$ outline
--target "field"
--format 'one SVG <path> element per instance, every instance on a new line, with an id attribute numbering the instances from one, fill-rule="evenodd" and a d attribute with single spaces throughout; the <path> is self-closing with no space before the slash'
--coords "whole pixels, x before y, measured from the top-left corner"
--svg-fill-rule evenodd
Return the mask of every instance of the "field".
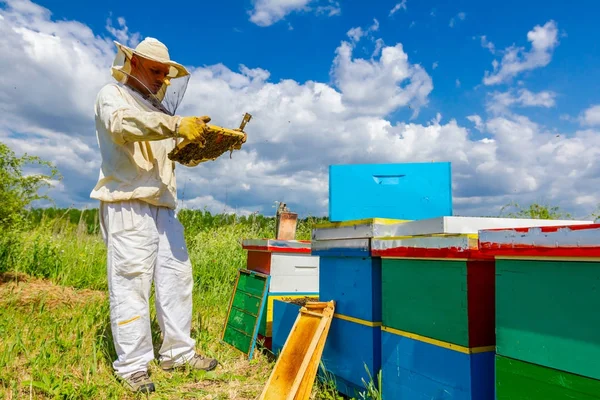
<path id="1" fill-rule="evenodd" d="M 110 331 L 104 246 L 97 224 L 97 211 L 52 210 L 43 213 L 39 210 L 30 213 L 28 222 L 4 231 L 0 238 L 0 399 L 30 398 L 41 399 L 122 399 L 146 397 L 131 395 L 112 374 L 112 362 L 115 357 Z M 260 353 L 250 362 L 236 350 L 219 341 L 237 269 L 245 267 L 245 253 L 241 246 L 241 239 L 274 237 L 275 219 L 256 216 L 245 218 L 223 215 L 212 215 L 207 212 L 183 210 L 178 216 L 186 229 L 186 238 L 194 271 L 194 315 L 192 331 L 199 351 L 221 361 L 217 369 L 208 373 L 192 371 L 167 373 L 152 364 L 150 372 L 158 391 L 149 397 L 155 399 L 254 399 L 260 394 L 275 362 L 266 354 Z M 312 399 L 338 399 L 330 382 L 316 384 Z M 314 219 L 300 220 L 297 239 L 309 239 Z M 151 297 L 155 350 L 160 344 L 160 334 Z"/>

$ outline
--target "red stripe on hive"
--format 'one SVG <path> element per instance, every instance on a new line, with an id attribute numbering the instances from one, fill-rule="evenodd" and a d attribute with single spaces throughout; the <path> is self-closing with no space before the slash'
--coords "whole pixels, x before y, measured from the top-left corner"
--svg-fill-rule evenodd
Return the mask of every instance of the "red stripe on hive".
<path id="1" fill-rule="evenodd" d="M 478 347 L 491 346 L 495 345 L 495 265 L 494 260 L 467 260 L 467 291 L 468 313 L 468 322 L 469 348 Z"/>
<path id="2" fill-rule="evenodd" d="M 562 229 L 568 228 L 570 230 L 575 231 L 579 230 L 596 229 L 600 229 L 600 224 L 593 224 L 571 225 L 565 225 L 548 226 L 534 227 L 530 227 L 508 228 L 499 228 L 485 229 L 481 231 L 505 231 L 524 232 L 528 232 L 534 229 L 539 230 L 542 232 L 556 232 Z"/>
<path id="3" fill-rule="evenodd" d="M 513 244 L 511 243 L 503 244 L 492 242 L 480 242 L 480 252 L 493 256 L 516 256 L 539 257 L 549 257 L 596 258 L 600 257 L 600 246 L 594 247 L 579 247 L 575 246 L 569 247 L 547 247 L 536 245 Z"/>
<path id="4" fill-rule="evenodd" d="M 395 247 L 397 248 L 385 249 L 376 249 L 372 250 L 372 255 L 382 257 L 403 257 L 426 258 L 447 258 L 470 259 L 491 259 L 492 255 L 482 253 L 477 249 L 468 249 L 453 247 L 437 249 L 427 248 L 401 247 Z"/>
<path id="5" fill-rule="evenodd" d="M 293 248 L 287 247 L 265 246 L 243 246 L 244 249 L 248 250 L 268 252 L 285 253 L 310 253 L 312 248 Z"/>

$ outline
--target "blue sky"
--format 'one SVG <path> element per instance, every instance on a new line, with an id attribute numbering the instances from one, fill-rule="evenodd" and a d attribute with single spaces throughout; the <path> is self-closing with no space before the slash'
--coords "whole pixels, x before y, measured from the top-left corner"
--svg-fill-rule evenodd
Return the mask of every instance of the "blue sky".
<path id="1" fill-rule="evenodd" d="M 525 33 L 535 25 L 554 19 L 558 25 L 560 45 L 555 50 L 552 61 L 546 68 L 519 77 L 531 91 L 550 90 L 558 93 L 557 103 L 562 114 L 578 114 L 600 90 L 600 54 L 597 18 L 600 13 L 600 2 L 589 0 L 578 1 L 576 6 L 567 6 L 564 1 L 516 1 L 490 2 L 469 0 L 447 2 L 406 0 L 405 6 L 390 16 L 390 12 L 399 1 L 339 1 L 339 13 L 335 16 L 295 11 L 269 26 L 258 26 L 248 19 L 255 2 L 228 0 L 213 2 L 181 1 L 176 10 L 169 9 L 168 3 L 141 1 L 104 1 L 78 6 L 74 3 L 54 0 L 36 2 L 51 10 L 56 19 L 70 19 L 84 22 L 96 32 L 103 32 L 108 17 L 123 16 L 131 30 L 146 36 L 158 36 L 183 63 L 196 66 L 222 63 L 235 71 L 239 64 L 267 69 L 273 82 L 283 79 L 293 79 L 299 82 L 310 80 L 329 82 L 329 72 L 334 51 L 351 27 L 370 26 L 375 18 L 379 23 L 378 37 L 390 45 L 400 41 L 412 61 L 425 67 L 435 82 L 435 88 L 430 97 L 430 104 L 417 121 L 422 122 L 433 118 L 437 112 L 464 119 L 473 112 L 482 112 L 486 91 L 481 86 L 484 71 L 490 70 L 494 55 L 482 47 L 480 37 L 484 35 L 499 50 L 515 45 L 529 47 Z M 550 125 L 564 129 L 574 129 L 571 125 L 560 119 L 555 110 L 529 110 Z M 370 57 L 376 45 L 368 42 L 357 48 L 356 56 Z M 410 117 L 409 111 L 397 113 L 396 119 Z M 163 21 L 156 21 L 164 12 L 173 16 Z M 308 6 L 329 5 L 323 1 L 312 1 Z M 498 85 L 501 90 L 509 85 Z"/>
<path id="2" fill-rule="evenodd" d="M 561 1 L 386 1 L 276 0 L 201 2 L 178 2 L 176 8 L 163 2 L 109 0 L 78 5 L 74 2 L 9 0 L 0 3 L 0 14 L 13 41 L 0 48 L 7 64 L 17 62 L 48 89 L 22 95 L 17 103 L 3 105 L 15 115 L 0 119 L 0 137 L 19 151 L 38 151 L 59 164 L 66 180 L 56 188 L 55 197 L 60 205 L 95 206 L 87 197 L 96 180 L 99 160 L 95 148 L 92 107 L 95 92 L 110 79 L 107 72 L 114 54 L 113 38 L 123 39 L 133 45 L 144 37 L 154 36 L 168 45 L 172 58 L 195 69 L 181 112 L 209 114 L 233 125 L 244 111 L 251 111 L 255 118 L 248 127 L 252 139 L 236 157 L 181 172 L 180 190 L 186 185 L 188 206 L 243 212 L 271 212 L 272 202 L 281 198 L 303 213 L 322 214 L 327 210 L 327 166 L 332 163 L 442 161 L 453 161 L 456 212 L 463 214 L 493 214 L 509 201 L 554 203 L 582 217 L 594 210 L 598 200 L 599 167 L 595 158 L 600 126 L 600 100 L 599 1 L 578 1 L 576 8 Z M 46 106 L 56 102 L 48 77 L 59 76 L 58 66 L 43 60 L 36 44 L 46 43 L 45 51 L 76 58 L 87 53 L 74 70 L 87 72 L 61 82 L 65 108 L 48 114 Z M 59 156 L 63 137 L 76 137 L 80 142 L 74 148 L 85 170 Z M 47 47 L 48 34 L 61 38 L 60 45 Z M 207 96 L 208 88 L 227 88 L 218 96 Z M 238 179 L 218 175 L 225 170 L 235 171 Z M 10 94 L 8 84 L 0 87 L 0 94 Z M 286 178 L 284 187 L 269 182 Z M 323 160 L 315 162 L 315 153 L 321 153 Z M 22 29 L 36 32 L 27 36 Z"/>

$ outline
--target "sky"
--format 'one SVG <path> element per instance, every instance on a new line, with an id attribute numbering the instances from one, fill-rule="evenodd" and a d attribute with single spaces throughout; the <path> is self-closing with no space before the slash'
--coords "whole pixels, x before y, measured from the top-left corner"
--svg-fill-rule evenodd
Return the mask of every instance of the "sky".
<path id="1" fill-rule="evenodd" d="M 98 90 L 113 80 L 109 72 L 116 50 L 113 40 L 133 47 L 146 37 L 154 37 L 167 45 L 172 59 L 185 65 L 192 73 L 185 97 L 178 110 L 179 115 L 210 115 L 214 124 L 236 128 L 247 111 L 254 117 L 246 127 L 248 139 L 242 150 L 194 168 L 177 167 L 178 206 L 220 212 L 276 214 L 275 201 L 281 201 L 303 216 L 326 216 L 328 208 L 328 165 L 336 164 L 451 161 L 454 215 L 498 215 L 509 201 L 526 206 L 534 202 L 556 206 L 578 218 L 588 218 L 600 202 L 600 33 L 600 1 L 582 0 L 568 6 L 563 0 L 506 2 L 405 0 L 355 1 L 315 0 L 225 0 L 217 2 L 180 1 L 176 4 L 138 0 L 87 2 L 0 0 L 0 140 L 20 155 L 26 152 L 55 163 L 63 177 L 48 193 L 59 207 L 94 208 L 99 204 L 88 197 L 97 180 L 101 161 L 94 126 L 94 103 Z"/>

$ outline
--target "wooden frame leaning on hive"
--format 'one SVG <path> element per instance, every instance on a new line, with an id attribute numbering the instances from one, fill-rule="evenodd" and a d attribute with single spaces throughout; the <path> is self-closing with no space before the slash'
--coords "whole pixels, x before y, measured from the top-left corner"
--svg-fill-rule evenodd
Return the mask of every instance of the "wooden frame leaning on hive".
<path id="1" fill-rule="evenodd" d="M 203 137 L 202 142 L 193 142 L 185 139 L 176 146 L 168 155 L 169 159 L 188 166 L 195 166 L 203 162 L 214 160 L 227 151 L 233 152 L 233 150 L 240 149 L 245 140 L 246 135 L 243 130 L 246 124 L 253 117 L 246 112 L 239 129 L 230 129 L 214 125 L 207 125 L 208 130 Z"/>

